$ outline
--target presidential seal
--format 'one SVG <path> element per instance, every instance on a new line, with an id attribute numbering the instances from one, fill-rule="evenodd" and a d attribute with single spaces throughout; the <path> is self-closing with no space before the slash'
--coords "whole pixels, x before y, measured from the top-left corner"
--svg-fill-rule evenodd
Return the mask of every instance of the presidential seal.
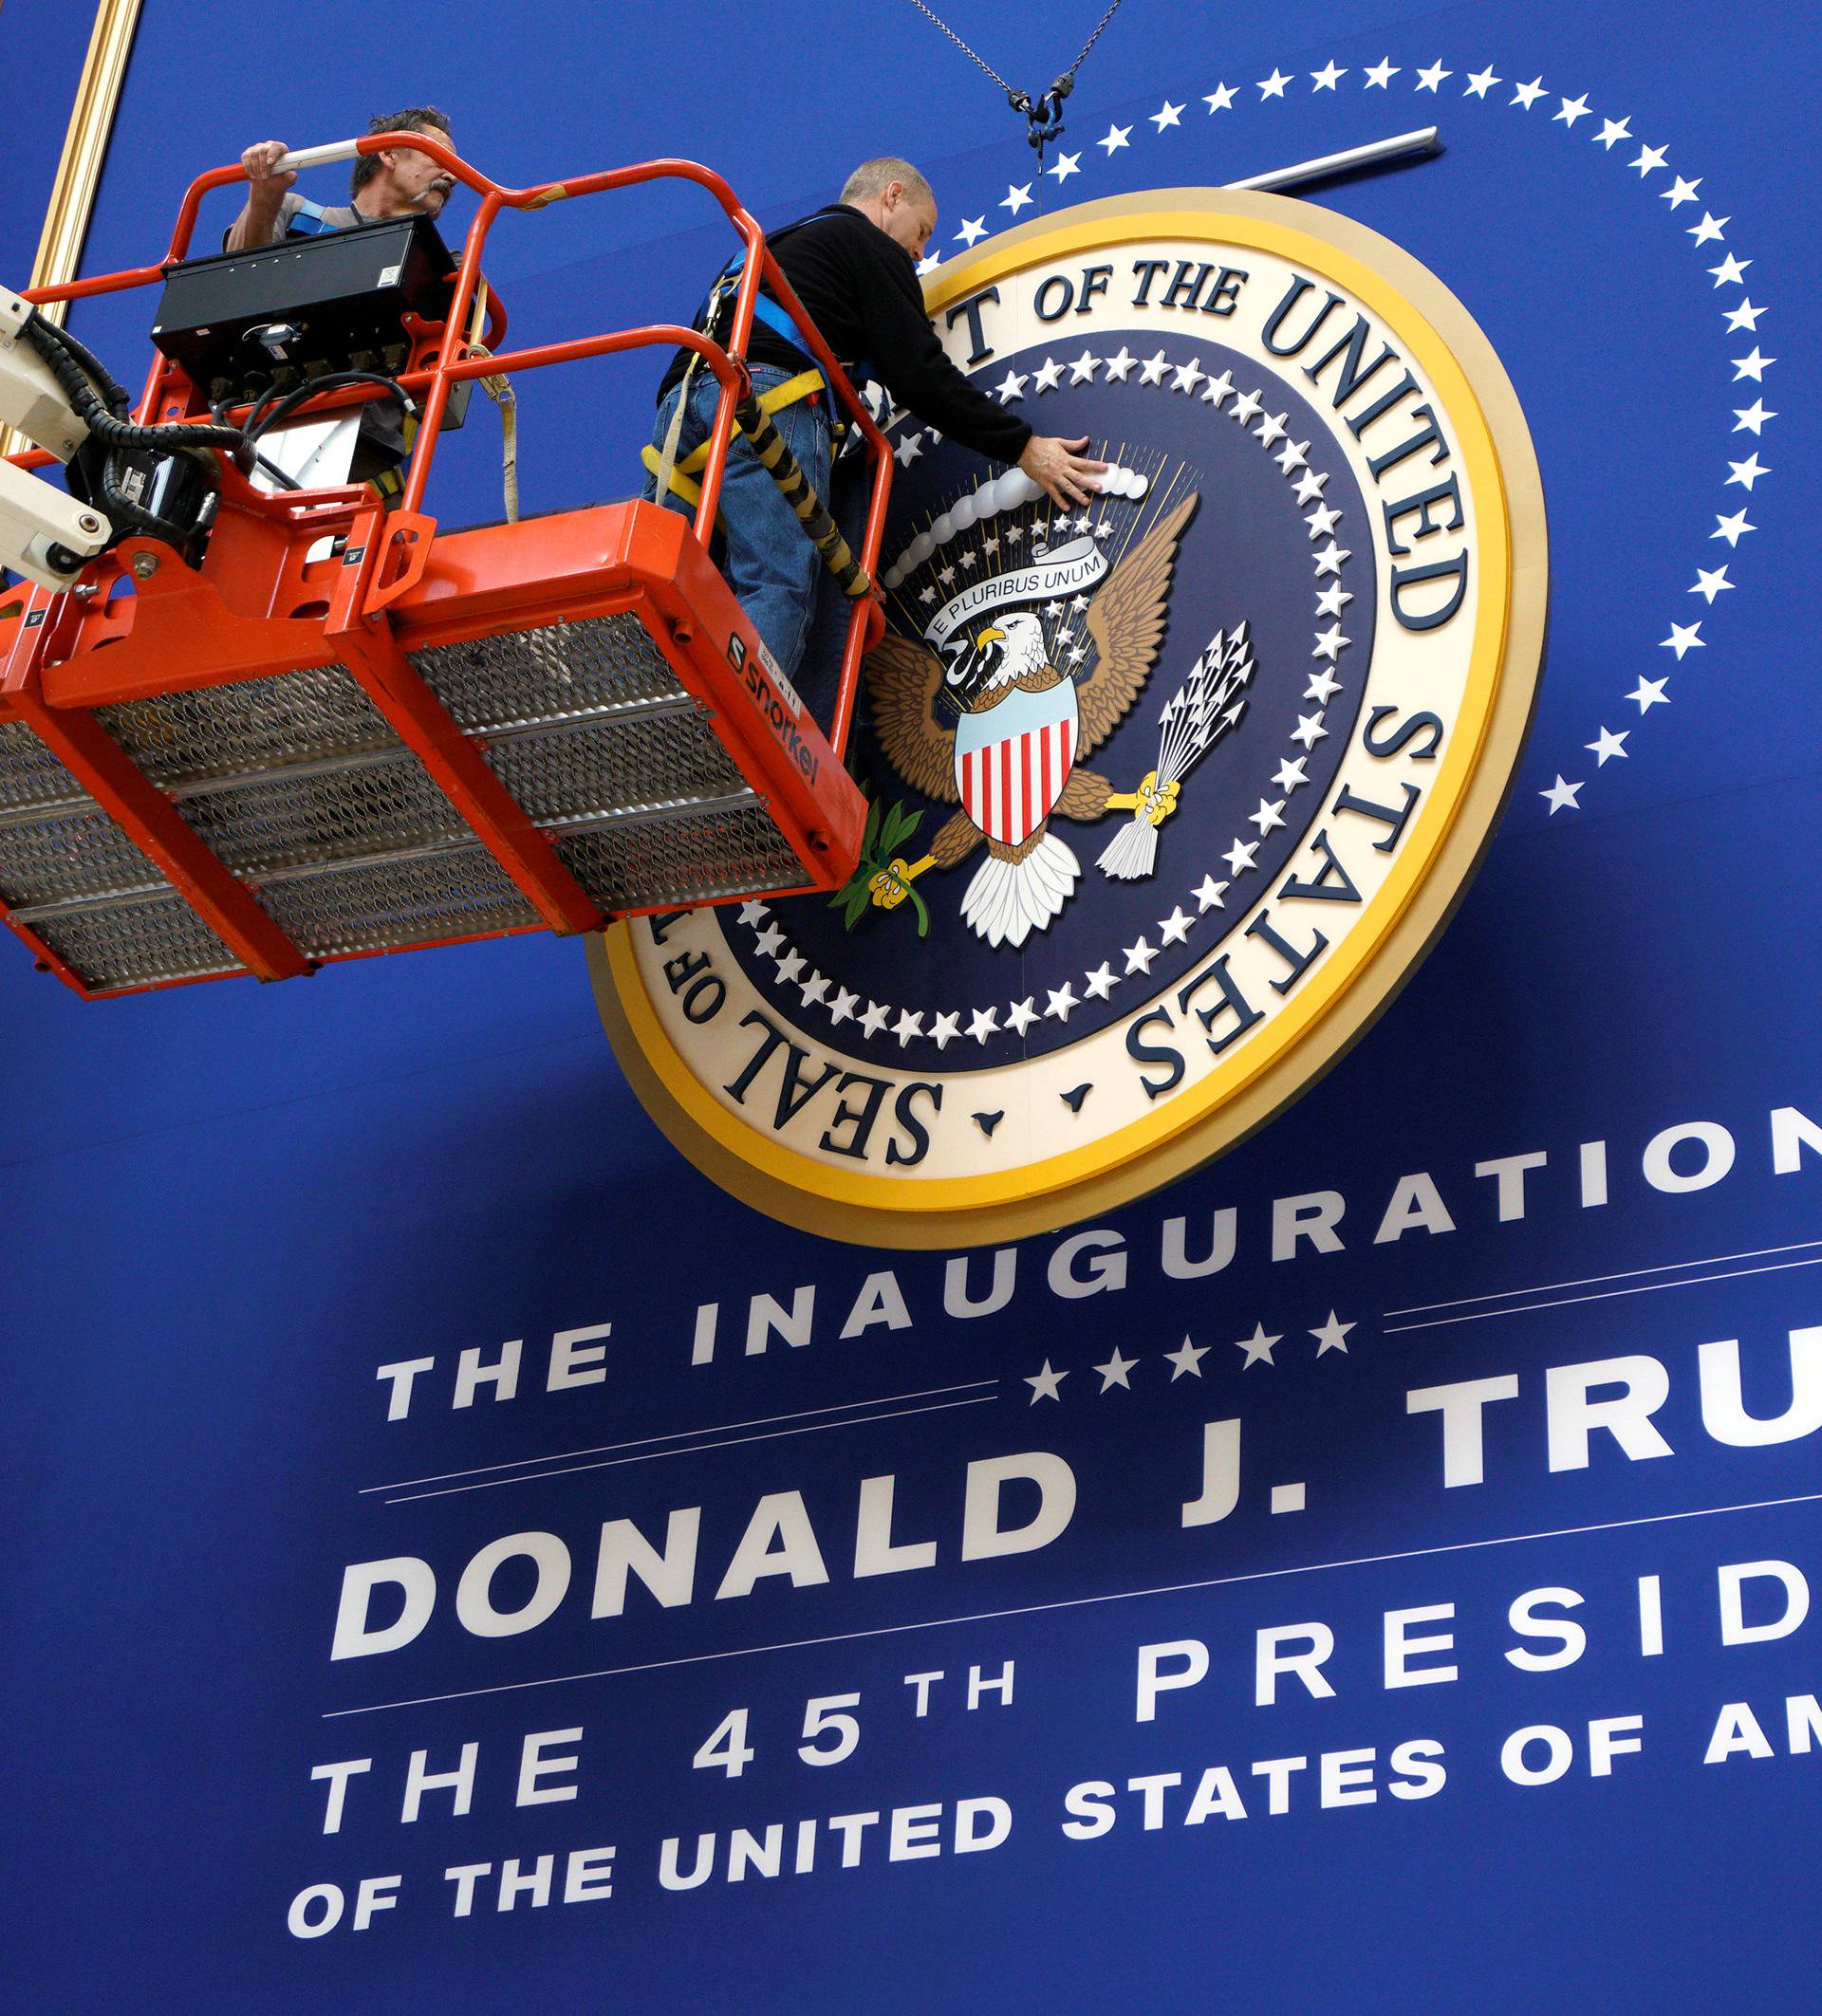
<path id="1" fill-rule="evenodd" d="M 1050 1228 L 1150 1191 L 1230 1146 L 1284 1106 L 1364 1030 L 1441 931 L 1491 834 L 1522 748 L 1539 669 L 1548 600 L 1544 520 L 1536 465 L 1516 399 L 1486 340 L 1438 280 L 1377 234 L 1307 204 L 1218 190 L 1177 190 L 1088 205 L 1005 233 L 931 277 L 927 305 L 957 364 L 1044 433 L 1087 436 L 1108 470 L 1091 506 L 1064 511 L 1018 472 L 999 472 L 903 415 L 889 429 L 900 466 L 881 572 L 891 631 L 868 660 L 852 760 L 872 802 L 860 867 L 838 895 L 694 910 L 614 926 L 594 954 L 604 1017 L 630 1080 L 676 1144 L 735 1195 L 799 1227 L 881 1246 L 960 1246 Z"/>

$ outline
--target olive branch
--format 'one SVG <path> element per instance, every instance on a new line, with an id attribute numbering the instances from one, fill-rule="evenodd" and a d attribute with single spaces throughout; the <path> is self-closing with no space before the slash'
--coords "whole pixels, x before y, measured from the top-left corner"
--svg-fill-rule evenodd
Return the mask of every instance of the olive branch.
<path id="1" fill-rule="evenodd" d="M 876 799 L 870 805 L 863 837 L 860 858 L 851 878 L 830 897 L 830 906 L 843 910 L 845 928 L 851 932 L 871 904 L 872 883 L 878 875 L 890 873 L 890 863 L 921 823 L 923 814 L 898 803 L 888 810 Z M 917 915 L 919 937 L 928 936 L 929 924 L 928 909 L 914 886 L 906 882 L 905 893 Z"/>

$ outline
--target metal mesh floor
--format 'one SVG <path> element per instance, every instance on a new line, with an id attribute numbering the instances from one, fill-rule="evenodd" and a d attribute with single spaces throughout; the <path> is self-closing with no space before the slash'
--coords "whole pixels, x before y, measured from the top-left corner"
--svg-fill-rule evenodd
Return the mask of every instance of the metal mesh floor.
<path id="1" fill-rule="evenodd" d="M 324 958 L 536 926 L 538 914 L 466 825 L 345 668 L 333 665 L 99 708 L 97 717 L 141 770 L 167 791 L 191 827 L 308 957 Z M 534 628 L 412 653 L 412 662 L 596 903 L 607 911 L 668 905 L 801 883 L 798 860 L 636 615 L 629 613 Z M 0 724 L 0 897 L 98 991 L 239 970 L 235 959 L 31 731 L 21 724 Z"/>

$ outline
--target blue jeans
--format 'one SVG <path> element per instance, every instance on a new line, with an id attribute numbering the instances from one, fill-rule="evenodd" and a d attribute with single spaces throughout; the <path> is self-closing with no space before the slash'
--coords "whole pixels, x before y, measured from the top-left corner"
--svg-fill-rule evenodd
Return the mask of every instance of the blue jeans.
<path id="1" fill-rule="evenodd" d="M 730 446 L 718 504 L 724 534 L 717 558 L 729 585 L 788 677 L 795 677 L 807 644 L 823 564 L 797 517 L 743 436 L 736 430 Z M 828 416 L 824 398 L 801 400 L 772 415 L 773 422 L 819 498 L 828 501 L 831 461 Z M 688 386 L 689 404 L 679 436 L 679 460 L 705 439 L 712 429 L 719 393 L 718 381 L 705 369 L 698 369 Z M 678 386 L 659 403 L 652 441 L 660 453 L 683 386 Z M 776 367 L 754 366 L 751 373 L 755 394 L 768 392 L 793 375 Z M 661 502 L 688 515 L 693 509 L 673 492 Z M 655 495 L 655 479 L 648 479 L 644 495 Z"/>

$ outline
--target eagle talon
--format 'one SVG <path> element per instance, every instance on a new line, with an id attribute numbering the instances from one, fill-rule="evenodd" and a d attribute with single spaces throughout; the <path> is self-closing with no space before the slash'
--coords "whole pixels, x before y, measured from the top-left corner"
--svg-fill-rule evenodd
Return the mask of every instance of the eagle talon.
<path id="1" fill-rule="evenodd" d="M 1172 781 L 1160 786 L 1155 769 L 1144 776 L 1132 793 L 1110 793 L 1106 802 L 1108 808 L 1129 809 L 1141 820 L 1155 829 L 1177 809 L 1181 789 L 1180 781 Z"/>
<path id="2" fill-rule="evenodd" d="M 898 907 L 910 893 L 913 880 L 932 864 L 934 857 L 927 856 L 914 864 L 909 864 L 902 858 L 894 857 L 886 867 L 877 871 L 869 878 L 868 884 L 872 905 L 887 910 Z"/>

